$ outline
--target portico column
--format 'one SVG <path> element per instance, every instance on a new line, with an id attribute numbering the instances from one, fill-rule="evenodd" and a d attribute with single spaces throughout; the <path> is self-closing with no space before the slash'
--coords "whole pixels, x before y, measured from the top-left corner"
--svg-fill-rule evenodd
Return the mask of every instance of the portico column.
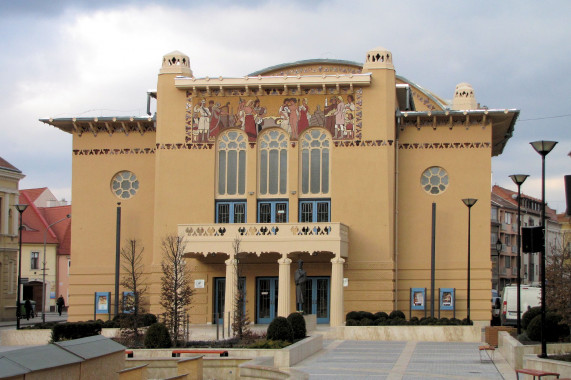
<path id="1" fill-rule="evenodd" d="M 343 324 L 344 301 L 343 288 L 343 265 L 345 261 L 342 257 L 336 257 L 330 260 L 332 264 L 331 281 L 331 299 L 330 322 L 330 326 L 342 326 Z"/>
<path id="2" fill-rule="evenodd" d="M 291 278 L 290 265 L 292 261 L 291 259 L 287 258 L 287 254 L 284 254 L 282 258 L 278 260 L 279 266 L 278 298 L 278 316 L 286 317 L 290 314 L 291 296 Z"/>
<path id="3" fill-rule="evenodd" d="M 227 332 L 228 330 L 228 326 L 232 324 L 234 317 L 234 307 L 236 300 L 237 281 L 236 276 L 236 270 L 237 260 L 232 257 L 225 261 L 226 265 L 225 291 L 224 308 L 224 327 Z"/>

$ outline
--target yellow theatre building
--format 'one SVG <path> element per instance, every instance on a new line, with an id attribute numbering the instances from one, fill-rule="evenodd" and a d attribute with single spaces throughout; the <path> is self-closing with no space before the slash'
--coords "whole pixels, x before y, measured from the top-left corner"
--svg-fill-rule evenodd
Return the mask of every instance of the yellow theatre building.
<path id="1" fill-rule="evenodd" d="M 451 103 L 395 73 L 391 51 L 378 47 L 364 54 L 364 63 L 332 60 L 308 60 L 274 66 L 242 77 L 194 78 L 189 57 L 177 51 L 164 55 L 156 89 L 148 94 L 157 101 L 157 114 L 147 117 L 104 117 L 44 119 L 40 120 L 73 135 L 73 203 L 72 250 L 74 254 L 70 275 L 69 320 L 85 320 L 93 318 L 95 292 L 114 292 L 116 221 L 117 202 L 121 202 L 121 237 L 138 239 L 142 242 L 149 290 L 143 302 L 152 313 L 160 314 L 161 242 L 166 235 L 182 235 L 194 289 L 190 323 L 214 323 L 215 314 L 232 311 L 237 280 L 233 264 L 240 262 L 250 321 L 263 324 L 297 310 L 294 274 L 301 259 L 307 275 L 303 310 L 316 315 L 318 323 L 343 326 L 347 311 L 403 311 L 408 316 L 430 314 L 433 297 L 435 314 L 463 319 L 467 314 L 467 288 L 469 208 L 461 200 L 471 198 L 479 200 L 470 210 L 470 319 L 486 323 L 491 319 L 490 207 L 491 157 L 501 154 L 513 130 L 519 111 L 511 109 L 479 109 L 472 86 L 463 82 L 450 91 Z M 232 247 L 236 240 L 240 243 L 238 252 Z"/>

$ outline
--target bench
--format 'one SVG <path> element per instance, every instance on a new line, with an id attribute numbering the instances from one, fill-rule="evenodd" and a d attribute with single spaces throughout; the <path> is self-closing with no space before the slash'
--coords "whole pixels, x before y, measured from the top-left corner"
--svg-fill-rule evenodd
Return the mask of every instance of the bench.
<path id="1" fill-rule="evenodd" d="M 183 349 L 181 350 L 173 350 L 172 353 L 172 357 L 180 357 L 180 354 L 186 353 L 193 354 L 219 354 L 220 357 L 228 357 L 228 351 L 224 350 L 220 350 L 200 349 Z"/>
<path id="2" fill-rule="evenodd" d="M 482 362 L 489 361 L 493 362 L 495 350 L 495 347 L 490 345 L 479 346 L 480 361 Z M 489 360 L 485 360 L 485 356 L 486 356 L 490 359 Z"/>
<path id="3" fill-rule="evenodd" d="M 559 379 L 560 374 L 558 373 L 534 369 L 517 369 L 515 370 L 517 379 L 519 380 L 519 374 L 525 374 L 533 376 L 533 379 L 535 380 L 536 378 L 542 380 L 540 379 L 544 376 L 556 376 L 557 379 Z"/>

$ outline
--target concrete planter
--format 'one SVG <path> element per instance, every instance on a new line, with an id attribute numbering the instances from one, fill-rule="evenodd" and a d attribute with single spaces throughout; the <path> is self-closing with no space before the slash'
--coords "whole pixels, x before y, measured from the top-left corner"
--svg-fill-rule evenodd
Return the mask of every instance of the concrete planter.
<path id="1" fill-rule="evenodd" d="M 49 343 L 51 339 L 52 331 L 51 329 L 36 329 L 32 330 L 24 329 L 22 330 L 0 330 L 0 340 L 3 346 L 17 346 L 40 345 L 44 345 Z M 108 338 L 115 338 L 119 333 L 120 329 L 116 328 L 104 328 L 100 334 Z"/>
<path id="2" fill-rule="evenodd" d="M 532 368 L 537 368 L 535 367 L 529 367 L 526 363 L 527 357 L 537 357 L 537 355 L 541 353 L 541 345 L 523 345 L 516 339 L 512 337 L 509 333 L 500 331 L 498 334 L 499 348 L 501 354 L 513 369 Z M 571 352 L 571 343 L 549 343 L 547 346 L 547 355 L 562 354 L 567 352 Z M 562 363 L 562 362 L 544 359 L 540 359 L 543 361 Z M 571 375 L 566 376 L 571 378 Z"/>
<path id="3" fill-rule="evenodd" d="M 444 342 L 481 342 L 482 338 L 481 327 L 477 326 L 338 326 L 340 327 L 331 328 L 330 331 L 324 334 L 324 339 L 357 340 L 382 341 L 421 341 Z"/>

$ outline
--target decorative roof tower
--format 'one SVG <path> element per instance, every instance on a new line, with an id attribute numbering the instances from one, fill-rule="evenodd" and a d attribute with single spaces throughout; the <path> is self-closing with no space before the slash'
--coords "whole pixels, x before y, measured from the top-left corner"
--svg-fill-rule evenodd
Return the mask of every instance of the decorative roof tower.
<path id="1" fill-rule="evenodd" d="M 378 47 L 368 51 L 365 62 L 363 66 L 363 71 L 365 72 L 371 69 L 394 69 L 392 58 L 392 53 L 388 50 L 382 47 Z"/>
<path id="2" fill-rule="evenodd" d="M 178 51 L 174 51 L 163 56 L 162 66 L 160 70 L 160 74 L 171 73 L 178 74 L 191 77 L 193 76 L 188 56 Z"/>
<path id="3" fill-rule="evenodd" d="M 477 109 L 477 104 L 476 99 L 474 94 L 474 90 L 470 84 L 463 82 L 456 85 L 452 106 L 452 110 L 472 110 Z"/>

